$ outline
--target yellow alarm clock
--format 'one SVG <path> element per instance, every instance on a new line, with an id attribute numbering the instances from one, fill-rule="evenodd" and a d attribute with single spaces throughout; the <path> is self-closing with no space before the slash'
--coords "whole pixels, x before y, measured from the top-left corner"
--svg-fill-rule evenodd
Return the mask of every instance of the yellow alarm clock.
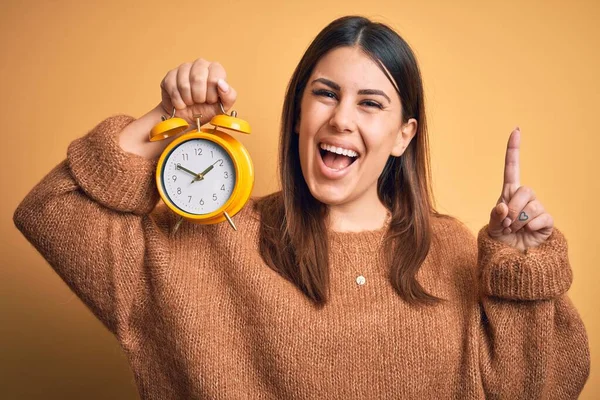
<path id="1" fill-rule="evenodd" d="M 168 145 L 159 158 L 156 171 L 156 183 L 160 196 L 166 205 L 180 217 L 173 230 L 175 232 L 183 220 L 204 224 L 214 224 L 226 221 L 236 230 L 232 217 L 241 210 L 248 200 L 254 185 L 254 169 L 252 160 L 248 151 L 239 141 L 218 128 L 223 128 L 247 134 L 251 133 L 249 123 L 237 117 L 235 110 L 228 116 L 220 102 L 222 114 L 215 116 L 210 122 L 214 128 L 201 128 L 201 116 L 195 116 L 198 129 L 185 133 Z M 189 126 L 185 119 L 175 117 L 175 109 L 170 118 L 163 117 L 163 121 L 154 126 L 150 134 L 150 141 L 161 140 L 185 131 Z"/>

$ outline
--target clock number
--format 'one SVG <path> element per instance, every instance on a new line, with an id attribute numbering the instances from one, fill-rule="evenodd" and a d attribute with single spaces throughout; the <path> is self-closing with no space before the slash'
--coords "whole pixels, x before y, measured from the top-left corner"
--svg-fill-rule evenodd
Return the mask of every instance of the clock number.
<path id="1" fill-rule="evenodd" d="M 192 196 L 188 196 L 188 199 L 189 197 L 188 203 L 191 202 Z"/>
<path id="2" fill-rule="evenodd" d="M 174 182 L 177 180 L 177 176 L 175 175 L 173 175 L 172 178 Z"/>
<path id="3" fill-rule="evenodd" d="M 202 148 L 198 148 L 194 149 L 195 151 L 196 156 L 202 155 Z"/>
<path id="4" fill-rule="evenodd" d="M 212 199 L 214 200 L 212 201 L 217 201 L 217 197 L 216 193 L 213 193 Z"/>
<path id="5" fill-rule="evenodd" d="M 229 175 L 227 171 L 225 171 L 224 174 L 224 178 L 227 179 L 228 179 Z"/>
<path id="6" fill-rule="evenodd" d="M 182 154 L 182 158 L 185 162 L 186 161 L 189 159 L 188 153 L 184 153 Z"/>
<path id="7" fill-rule="evenodd" d="M 223 161 L 221 158 L 219 166 L 221 166 L 222 167 L 224 162 Z"/>
<path id="8" fill-rule="evenodd" d="M 181 193 L 181 189 L 179 186 L 177 189 L 177 194 L 180 195 Z"/>
<path id="9" fill-rule="evenodd" d="M 225 185 L 224 184 L 222 185 L 220 190 L 225 191 Z"/>
<path id="10" fill-rule="evenodd" d="M 202 198 L 199 203 L 202 207 L 204 204 L 204 202 Z"/>
<path id="11" fill-rule="evenodd" d="M 212 149 L 211 152 L 211 158 L 214 158 L 214 155 Z"/>

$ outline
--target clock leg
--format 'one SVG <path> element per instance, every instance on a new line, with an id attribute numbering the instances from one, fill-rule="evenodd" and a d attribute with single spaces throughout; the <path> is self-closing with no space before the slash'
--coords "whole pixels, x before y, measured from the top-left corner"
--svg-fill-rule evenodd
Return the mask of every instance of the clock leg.
<path id="1" fill-rule="evenodd" d="M 234 223 L 231 218 L 227 212 L 224 212 L 224 215 L 226 219 L 232 228 L 236 231 L 237 231 L 237 229 Z"/>
<path id="2" fill-rule="evenodd" d="M 171 232 L 171 236 L 174 236 L 176 232 L 180 226 L 184 219 L 181 215 L 175 224 L 172 231 Z"/>

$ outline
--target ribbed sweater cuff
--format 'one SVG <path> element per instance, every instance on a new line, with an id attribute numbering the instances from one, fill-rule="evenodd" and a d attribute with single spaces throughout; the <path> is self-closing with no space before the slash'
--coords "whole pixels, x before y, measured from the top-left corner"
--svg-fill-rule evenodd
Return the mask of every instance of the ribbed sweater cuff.
<path id="1" fill-rule="evenodd" d="M 86 135 L 72 142 L 68 147 L 67 158 L 74 179 L 86 194 L 94 200 L 107 207 L 117 211 L 139 214 L 149 213 L 157 203 L 158 197 L 155 181 L 156 162 L 131 153 L 125 152 L 120 146 L 118 140 L 118 134 L 129 124 L 134 120 L 133 116 L 117 115 L 108 118 L 101 122 Z"/>
<path id="2" fill-rule="evenodd" d="M 568 290 L 572 281 L 572 271 L 569 264 L 567 243 L 563 234 L 555 226 L 549 238 L 539 246 L 522 251 L 495 240 L 488 235 L 487 225 L 478 232 L 478 262 L 484 294 L 490 296 L 513 300 L 543 300 L 556 298 Z"/>

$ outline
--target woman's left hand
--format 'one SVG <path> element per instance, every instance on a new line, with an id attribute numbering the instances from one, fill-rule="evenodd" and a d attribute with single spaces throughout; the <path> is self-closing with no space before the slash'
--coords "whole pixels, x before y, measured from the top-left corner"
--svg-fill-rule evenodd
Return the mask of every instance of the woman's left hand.
<path id="1" fill-rule="evenodd" d="M 491 212 L 488 233 L 494 239 L 523 251 L 529 248 L 536 247 L 546 241 L 553 231 L 554 222 L 552 216 L 546 212 L 542 204 L 536 198 L 534 191 L 528 186 L 520 186 L 520 168 L 519 163 L 520 131 L 517 127 L 511 134 L 508 142 L 505 161 L 504 178 L 502 193 L 496 205 Z"/>

